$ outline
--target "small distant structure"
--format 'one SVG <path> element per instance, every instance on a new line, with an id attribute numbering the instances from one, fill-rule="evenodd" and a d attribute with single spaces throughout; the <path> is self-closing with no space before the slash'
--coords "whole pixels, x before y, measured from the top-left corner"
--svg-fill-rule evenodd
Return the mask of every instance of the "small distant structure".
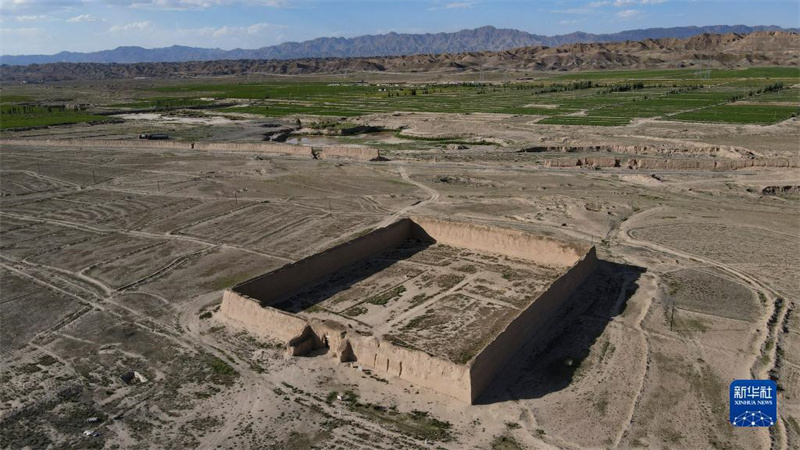
<path id="1" fill-rule="evenodd" d="M 139 134 L 139 139 L 150 140 L 166 140 L 170 137 L 166 134 Z"/>

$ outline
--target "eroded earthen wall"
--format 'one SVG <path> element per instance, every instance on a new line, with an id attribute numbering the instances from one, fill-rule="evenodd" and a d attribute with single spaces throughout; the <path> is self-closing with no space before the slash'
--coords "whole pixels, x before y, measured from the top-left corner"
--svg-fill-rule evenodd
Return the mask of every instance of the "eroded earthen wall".
<path id="1" fill-rule="evenodd" d="M 0 145 L 46 146 L 100 148 L 147 148 L 185 150 L 226 151 L 243 151 L 282 154 L 313 158 L 311 147 L 287 144 L 261 143 L 194 142 L 180 141 L 138 140 L 108 140 L 86 139 L 48 140 L 19 139 L 21 140 L 0 140 Z"/>
<path id="2" fill-rule="evenodd" d="M 416 384 L 453 397 L 468 403 L 471 403 L 470 376 L 468 367 L 437 358 L 417 350 L 407 349 L 373 337 L 359 336 L 349 338 L 358 363 L 372 369 L 379 374 L 383 373 L 401 378 Z"/>
<path id="3" fill-rule="evenodd" d="M 757 167 L 766 167 L 785 168 L 800 167 L 800 158 L 774 158 L 740 159 L 676 158 L 631 158 L 625 159 L 605 157 L 589 157 L 585 158 L 563 158 L 547 159 L 542 162 L 545 167 L 591 167 L 610 168 L 619 167 L 643 170 L 690 170 L 721 171 Z"/>
<path id="4" fill-rule="evenodd" d="M 574 292 L 596 268 L 597 262 L 594 246 L 587 254 L 564 274 L 556 280 L 535 300 L 500 332 L 470 363 L 470 384 L 471 388 L 470 403 L 476 399 L 524 344 L 549 331 L 561 312 L 568 308 L 567 301 Z"/>
<path id="5" fill-rule="evenodd" d="M 272 339 L 277 339 L 286 343 L 300 335 L 309 324 L 305 320 L 294 315 L 272 308 L 264 308 L 258 301 L 227 289 L 223 295 L 223 300 L 220 311 L 229 320 L 257 335 Z"/>
<path id="6" fill-rule="evenodd" d="M 420 238 L 428 236 L 440 243 L 456 247 L 499 254 L 534 261 L 538 263 L 562 266 L 569 266 L 573 264 L 583 256 L 589 247 L 581 244 L 566 242 L 517 230 L 493 227 L 468 223 L 462 223 L 423 217 L 414 217 L 413 233 Z"/>
<path id="7" fill-rule="evenodd" d="M 49 140 L 20 139 L 18 140 L 0 140 L 0 145 L 48 146 L 100 148 L 144 148 L 186 150 L 221 151 L 233 151 L 269 153 L 313 158 L 314 154 L 310 146 L 260 142 L 196 142 L 163 140 L 115 140 L 81 139 Z M 319 156 L 324 159 L 333 158 L 369 161 L 379 159 L 380 155 L 378 149 L 364 146 L 320 146 Z"/>
<path id="8" fill-rule="evenodd" d="M 338 323 L 330 321 L 322 321 L 311 319 L 310 324 L 315 333 L 317 342 L 326 342 L 332 357 L 344 362 L 354 362 L 361 366 L 371 369 L 378 375 L 393 376 L 456 398 L 467 403 L 471 402 L 470 375 L 468 366 L 456 364 L 427 354 L 417 350 L 404 348 L 372 336 L 366 336 L 358 334 Z"/>
<path id="9" fill-rule="evenodd" d="M 379 150 L 375 148 L 363 146 L 327 146 L 321 148 L 320 157 L 324 159 L 335 158 L 362 160 L 370 161 L 378 159 L 380 157 Z"/>
<path id="10" fill-rule="evenodd" d="M 386 227 L 378 229 L 358 238 L 291 264 L 286 265 L 272 272 L 250 280 L 236 286 L 232 290 L 259 300 L 265 305 L 269 305 L 286 295 L 307 286 L 324 277 L 360 261 L 400 245 L 409 236 L 411 223 L 408 219 L 403 219 Z"/>
<path id="11" fill-rule="evenodd" d="M 198 142 L 193 144 L 192 149 L 218 151 L 243 151 L 282 154 L 298 156 L 311 158 L 313 157 L 311 148 L 307 146 L 303 146 L 286 144 L 264 143 L 234 143 Z"/>

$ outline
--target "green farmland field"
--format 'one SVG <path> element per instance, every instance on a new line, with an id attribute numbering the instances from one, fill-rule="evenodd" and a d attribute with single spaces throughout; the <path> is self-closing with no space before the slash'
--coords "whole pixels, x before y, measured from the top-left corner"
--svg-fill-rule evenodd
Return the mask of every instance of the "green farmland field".
<path id="1" fill-rule="evenodd" d="M 749 105 L 739 105 L 734 103 L 720 106 L 715 106 L 695 111 L 685 112 L 672 117 L 675 119 L 685 121 L 708 122 L 719 122 L 745 124 L 772 124 L 786 119 L 800 113 L 800 108 L 793 106 L 771 106 Z"/>
<path id="2" fill-rule="evenodd" d="M 314 83 L 204 84 L 158 88 L 161 94 L 184 95 L 188 94 L 250 100 L 249 106 L 226 108 L 227 112 L 237 111 L 275 117 L 296 114 L 307 114 L 348 117 L 383 112 L 495 113 L 542 116 L 541 124 L 590 125 L 606 126 L 625 125 L 638 118 L 733 123 L 772 124 L 792 116 L 794 103 L 800 105 L 796 89 L 788 87 L 800 83 L 800 70 L 793 68 L 753 68 L 742 70 L 722 70 L 700 71 L 689 69 L 641 71 L 585 72 L 546 77 L 534 82 L 485 85 L 476 84 L 407 86 L 388 85 L 384 86 L 318 82 Z M 746 107 L 732 104 L 734 100 L 760 103 L 758 107 Z M 782 88 L 776 91 L 763 92 L 774 83 L 781 83 Z"/>
<path id="3" fill-rule="evenodd" d="M 407 84 L 401 83 L 374 84 L 339 81 L 332 75 L 329 82 L 300 76 L 262 82 L 249 82 L 245 79 L 215 79 L 159 80 L 119 92 L 94 105 L 105 110 L 150 109 L 162 111 L 203 106 L 227 113 L 238 112 L 270 117 L 301 115 L 348 117 L 377 113 L 410 112 L 459 113 L 494 113 L 531 116 L 543 124 L 610 126 L 626 125 L 637 119 L 769 125 L 796 115 L 800 100 L 800 69 L 789 67 L 766 67 L 735 70 L 700 70 L 696 69 L 601 71 L 562 73 L 543 72 L 504 84 L 456 83 Z M 89 109 L 85 111 L 55 110 L 42 107 L 31 99 L 43 100 L 41 95 L 29 96 L 23 89 L 3 95 L 2 128 L 26 127 L 103 120 Z M 21 106 L 39 108 L 24 114 L 13 114 L 10 108 Z"/>

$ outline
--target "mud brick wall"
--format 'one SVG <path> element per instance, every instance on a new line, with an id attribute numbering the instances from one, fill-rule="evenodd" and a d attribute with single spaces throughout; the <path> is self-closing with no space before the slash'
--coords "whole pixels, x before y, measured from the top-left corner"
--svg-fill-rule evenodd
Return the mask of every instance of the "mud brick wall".
<path id="1" fill-rule="evenodd" d="M 688 170 L 711 171 L 725 171 L 757 167 L 791 168 L 800 167 L 800 158 L 776 158 L 742 159 L 676 158 L 633 158 L 625 159 L 605 157 L 588 157 L 586 158 L 557 158 L 544 160 L 543 165 L 547 167 L 597 167 L 606 168 L 621 167 L 630 169 L 649 170 Z"/>
<path id="2" fill-rule="evenodd" d="M 17 140 L 0 140 L 0 145 L 47 146 L 99 148 L 148 148 L 161 149 L 219 151 L 239 151 L 273 153 L 301 156 L 311 158 L 313 157 L 311 147 L 285 144 L 265 143 L 236 143 L 214 142 L 201 142 L 145 140 L 95 140 L 87 139 L 51 140 L 38 140 L 21 139 Z"/>
<path id="3" fill-rule="evenodd" d="M 238 325 L 259 336 L 288 342 L 301 334 L 308 325 L 305 320 L 288 313 L 272 308 L 264 308 L 258 301 L 227 289 L 223 295 L 223 301 L 221 307 L 222 314 Z"/>
<path id="4" fill-rule="evenodd" d="M 589 246 L 566 242 L 518 230 L 500 228 L 468 223 L 463 223 L 423 217 L 413 217 L 414 225 L 413 230 L 416 237 L 423 238 L 427 236 L 442 244 L 473 250 L 499 254 L 552 265 L 569 266 L 573 264 L 589 250 Z"/>
<path id="5" fill-rule="evenodd" d="M 192 144 L 194 149 L 216 151 L 238 151 L 259 152 L 281 154 L 292 155 L 311 158 L 313 157 L 311 147 L 286 144 L 264 143 L 210 143 L 198 142 Z"/>
<path id="6" fill-rule="evenodd" d="M 453 397 L 467 403 L 472 403 L 469 367 L 431 356 L 421 351 L 400 347 L 389 342 L 372 337 L 359 336 L 351 337 L 349 339 L 358 362 L 380 374 L 385 374 L 398 377 L 416 384 Z"/>
<path id="7" fill-rule="evenodd" d="M 321 148 L 319 156 L 323 159 L 339 158 L 346 159 L 362 160 L 369 161 L 378 159 L 380 157 L 379 150 L 375 148 L 363 146 L 326 146 Z"/>
<path id="8" fill-rule="evenodd" d="M 528 147 L 520 149 L 520 152 L 549 153 L 621 153 L 638 155 L 649 154 L 663 154 L 676 155 L 685 154 L 704 155 L 708 157 L 722 157 L 725 155 L 745 155 L 751 152 L 748 149 L 734 146 L 719 146 L 697 145 L 685 144 L 680 147 L 665 144 L 645 145 L 630 145 L 604 144 L 602 145 L 576 146 L 566 145 L 544 145 Z"/>
<path id="9" fill-rule="evenodd" d="M 286 295 L 308 285 L 324 277 L 360 261 L 400 245 L 409 236 L 411 223 L 409 219 L 404 219 L 390 225 L 325 251 L 284 266 L 274 271 L 243 283 L 233 288 L 237 292 L 259 300 L 264 305 L 269 305 Z"/>
<path id="10" fill-rule="evenodd" d="M 470 370 L 471 402 L 477 398 L 515 354 L 522 345 L 546 333 L 558 319 L 560 314 L 569 307 L 567 303 L 574 291 L 596 270 L 597 262 L 595 250 L 593 246 L 584 257 L 576 263 L 564 274 L 556 280 L 537 298 L 511 322 L 472 360 Z"/>
<path id="11" fill-rule="evenodd" d="M 299 145 L 259 142 L 196 142 L 163 140 L 141 140 L 137 139 L 117 140 L 79 139 L 51 140 L 21 139 L 11 140 L 0 140 L 0 145 L 45 146 L 100 148 L 144 148 L 186 150 L 258 152 L 298 156 L 310 158 L 315 158 L 311 147 Z M 380 154 L 378 149 L 365 146 L 324 146 L 319 148 L 319 157 L 323 159 L 345 159 L 369 161 L 379 159 Z"/>
<path id="12" fill-rule="evenodd" d="M 320 342 L 326 341 L 334 357 L 343 362 L 354 362 L 382 376 L 393 376 L 456 398 L 466 403 L 471 402 L 470 376 L 469 367 L 438 358 L 417 350 L 402 347 L 372 336 L 364 336 L 350 331 L 341 324 L 331 321 L 321 321 L 312 319 L 310 324 L 316 335 L 316 339 Z"/>

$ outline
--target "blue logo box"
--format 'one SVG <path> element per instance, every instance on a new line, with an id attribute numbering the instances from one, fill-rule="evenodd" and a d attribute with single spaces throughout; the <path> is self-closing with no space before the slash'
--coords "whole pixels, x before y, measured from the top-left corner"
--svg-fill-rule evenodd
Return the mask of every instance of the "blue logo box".
<path id="1" fill-rule="evenodd" d="M 770 380 L 734 380 L 730 385 L 729 392 L 730 422 L 737 427 L 769 427 L 774 425 L 777 420 L 777 386 L 775 382 Z"/>

